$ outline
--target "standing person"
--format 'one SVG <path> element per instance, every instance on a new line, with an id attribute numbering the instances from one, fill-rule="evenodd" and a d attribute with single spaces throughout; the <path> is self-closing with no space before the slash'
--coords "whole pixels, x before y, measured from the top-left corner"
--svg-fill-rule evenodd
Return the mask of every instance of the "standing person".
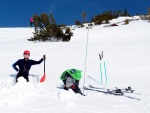
<path id="1" fill-rule="evenodd" d="M 61 81 L 62 80 L 64 84 L 64 89 L 67 90 L 72 89 L 75 93 L 79 93 L 79 94 L 83 95 L 83 94 L 80 89 L 79 86 L 79 81 L 81 78 L 81 71 L 76 69 L 69 69 L 65 71 L 64 71 L 60 77 Z"/>
<path id="2" fill-rule="evenodd" d="M 33 18 L 31 16 L 30 21 L 29 27 L 31 27 L 33 23 Z"/>
<path id="3" fill-rule="evenodd" d="M 18 72 L 18 73 L 16 77 L 16 82 L 18 82 L 18 80 L 17 79 L 22 76 L 26 79 L 27 82 L 29 82 L 29 80 L 28 75 L 29 77 L 29 71 L 32 65 L 40 64 L 44 59 L 45 61 L 46 56 L 44 55 L 43 54 L 43 58 L 42 58 L 38 61 L 31 60 L 29 59 L 30 53 L 30 51 L 26 50 L 25 50 L 23 54 L 24 58 L 22 59 L 20 59 L 11 66 Z M 19 69 L 16 67 L 17 65 L 19 68 Z"/>

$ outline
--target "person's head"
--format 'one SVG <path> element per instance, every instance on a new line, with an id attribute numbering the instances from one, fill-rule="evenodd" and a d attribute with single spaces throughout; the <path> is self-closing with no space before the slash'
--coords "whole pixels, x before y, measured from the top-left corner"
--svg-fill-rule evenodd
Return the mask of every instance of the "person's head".
<path id="1" fill-rule="evenodd" d="M 30 51 L 26 50 L 25 50 L 23 54 L 23 55 L 25 59 L 29 59 L 30 53 Z"/>
<path id="2" fill-rule="evenodd" d="M 31 16 L 30 21 L 31 22 L 33 22 L 33 18 Z"/>

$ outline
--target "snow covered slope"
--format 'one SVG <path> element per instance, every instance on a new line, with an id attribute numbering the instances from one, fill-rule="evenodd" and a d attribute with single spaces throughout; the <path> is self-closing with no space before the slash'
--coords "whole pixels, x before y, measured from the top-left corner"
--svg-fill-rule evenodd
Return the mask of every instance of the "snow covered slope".
<path id="1" fill-rule="evenodd" d="M 98 92 L 84 90 L 84 93 L 88 96 L 82 96 L 78 94 L 74 94 L 71 90 L 67 91 L 57 88 L 61 86 L 62 82 L 59 78 L 63 71 L 70 68 L 76 68 L 82 70 L 82 73 L 84 77 L 85 64 L 85 54 L 88 28 L 77 28 L 73 30 L 74 34 L 70 42 L 35 42 L 30 42 L 26 40 L 32 37 L 33 28 L 0 28 L 0 48 L 1 52 L 0 57 L 1 60 L 0 65 L 0 101 L 0 113 L 51 113 L 100 113 L 150 113 L 150 89 L 149 91 L 150 84 L 149 79 L 150 81 L 150 33 L 149 31 L 150 25 L 147 21 L 139 20 L 129 22 L 129 25 L 123 25 L 121 24 L 117 27 L 103 27 L 106 25 L 96 26 L 89 30 L 89 34 L 88 35 L 89 39 L 87 57 L 87 64 L 85 77 L 86 87 L 90 84 L 99 87 L 113 88 L 118 87 L 123 88 L 130 86 L 138 93 L 142 95 L 131 94 L 129 95 L 142 99 L 139 101 L 120 96 L 108 95 Z M 14 86 L 14 74 L 16 74 L 11 65 L 16 61 L 21 58 L 24 50 L 29 49 L 31 53 L 30 59 L 39 60 L 45 53 L 47 57 L 46 62 L 46 73 L 47 77 L 45 83 L 37 83 L 34 77 L 30 77 L 30 82 L 26 83 L 24 79 L 20 78 L 18 83 Z M 104 59 L 106 64 L 108 81 L 106 85 L 104 77 L 103 81 L 103 86 L 99 85 L 100 81 L 100 67 L 99 54 L 103 51 L 104 53 Z M 42 76 L 43 74 L 43 62 L 42 64 L 31 67 L 30 74 Z M 121 22 L 127 18 L 121 18 L 111 20 L 111 24 Z M 83 90 L 84 78 L 80 82 L 80 88 Z"/>

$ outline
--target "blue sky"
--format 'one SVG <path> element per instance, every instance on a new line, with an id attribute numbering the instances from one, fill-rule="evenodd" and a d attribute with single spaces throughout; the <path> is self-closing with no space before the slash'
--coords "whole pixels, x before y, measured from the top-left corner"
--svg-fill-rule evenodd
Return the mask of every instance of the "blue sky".
<path id="1" fill-rule="evenodd" d="M 52 13 L 55 19 L 58 24 L 62 24 L 63 23 L 67 25 L 71 25 L 75 23 L 73 22 L 76 20 L 82 21 L 81 14 L 84 10 L 87 14 L 87 20 L 90 21 L 91 17 L 92 17 L 96 14 L 99 14 L 107 10 L 122 10 L 126 9 L 128 10 L 130 14 L 135 15 L 136 13 L 143 14 L 147 14 L 148 10 L 148 7 L 150 7 L 150 0 L 1 0 L 0 3 L 0 27 L 24 27 L 28 26 L 29 22 L 29 18 L 34 14 L 38 14 L 45 13 L 49 14 Z"/>

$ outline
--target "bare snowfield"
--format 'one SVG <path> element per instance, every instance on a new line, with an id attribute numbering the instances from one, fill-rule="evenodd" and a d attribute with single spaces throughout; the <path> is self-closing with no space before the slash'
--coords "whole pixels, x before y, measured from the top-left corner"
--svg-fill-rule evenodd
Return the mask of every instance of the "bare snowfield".
<path id="1" fill-rule="evenodd" d="M 33 36 L 34 28 L 0 28 L 0 48 L 1 52 L 0 56 L 1 60 L 0 65 L 1 65 L 0 74 L 1 72 L 0 83 L 0 113 L 150 113 L 150 31 L 149 33 L 150 25 L 147 21 L 141 20 L 132 21 L 127 25 L 123 25 L 123 21 L 128 17 L 120 17 L 120 18 L 112 20 L 111 23 L 115 23 L 120 22 L 118 27 L 103 27 L 106 25 L 95 26 L 89 30 L 85 28 L 77 28 L 73 30 L 74 34 L 70 42 L 30 42 L 26 40 Z M 109 88 L 124 88 L 130 86 L 135 90 L 135 92 L 141 94 L 125 94 L 127 95 L 141 99 L 140 101 L 122 96 L 116 96 L 93 91 L 83 90 L 86 96 L 82 96 L 78 94 L 74 94 L 71 90 L 67 91 L 57 88 L 61 86 L 62 82 L 59 78 L 63 71 L 67 69 L 74 68 L 82 70 L 82 78 L 80 82 L 81 91 L 84 84 L 85 59 L 86 51 L 87 35 L 88 37 L 88 43 L 87 60 L 85 78 L 85 86 L 92 84 L 93 86 Z M 17 73 L 12 67 L 12 64 L 23 57 L 23 50 L 30 50 L 31 54 L 30 59 L 38 60 L 42 58 L 43 54 L 46 54 L 46 81 L 42 83 L 36 82 L 36 78 L 30 76 L 30 81 L 28 84 L 23 78 L 19 78 L 19 82 L 14 85 L 14 79 L 13 75 Z M 104 60 L 106 64 L 108 81 L 106 85 L 104 77 L 103 81 L 104 85 L 100 85 L 100 65 L 99 54 L 103 51 L 104 53 Z M 30 71 L 31 75 L 38 75 L 40 79 L 43 75 L 43 62 L 42 64 L 33 66 Z M 134 17 L 134 19 L 138 19 L 138 17 Z"/>

